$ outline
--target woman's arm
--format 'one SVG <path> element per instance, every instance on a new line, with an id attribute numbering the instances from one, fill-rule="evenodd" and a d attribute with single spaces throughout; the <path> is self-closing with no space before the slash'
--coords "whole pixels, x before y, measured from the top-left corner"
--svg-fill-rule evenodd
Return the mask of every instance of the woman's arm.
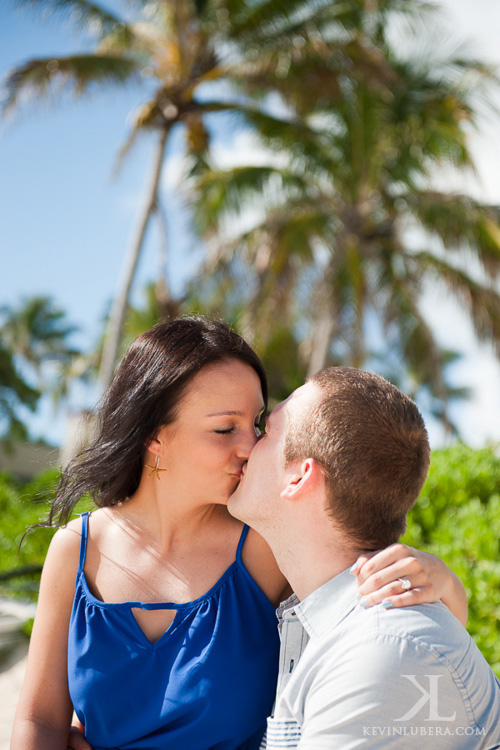
<path id="1" fill-rule="evenodd" d="M 368 606 L 384 602 L 391 602 L 392 607 L 400 607 L 441 600 L 465 627 L 468 619 L 468 606 L 466 592 L 460 580 L 438 556 L 397 543 L 371 556 L 363 554 L 357 561 L 358 565 L 353 571 L 357 576 L 359 587 L 359 594 Z M 412 586 L 409 590 L 403 589 L 400 578 L 408 580 Z"/>
<path id="2" fill-rule="evenodd" d="M 468 613 L 467 595 L 460 580 L 439 557 L 398 543 L 376 553 L 363 555 L 358 558 L 358 567 L 353 572 L 357 574 L 360 596 L 368 606 L 390 601 L 393 607 L 402 607 L 427 602 L 434 602 L 440 599 L 463 625 L 467 625 Z M 278 568 L 269 546 L 258 533 L 250 529 L 247 541 L 243 550 L 243 560 L 252 576 L 275 606 L 288 597 L 292 592 L 285 578 Z M 411 589 L 407 591 L 403 589 L 399 578 L 406 578 L 410 581 Z"/>
<path id="3" fill-rule="evenodd" d="M 77 520 L 57 532 L 51 543 L 42 573 L 38 605 L 31 639 L 26 673 L 16 713 L 11 741 L 11 750 L 66 750 L 73 709 L 69 695 L 67 673 L 67 643 L 69 623 L 74 594 L 75 579 L 78 567 L 81 522 Z"/>

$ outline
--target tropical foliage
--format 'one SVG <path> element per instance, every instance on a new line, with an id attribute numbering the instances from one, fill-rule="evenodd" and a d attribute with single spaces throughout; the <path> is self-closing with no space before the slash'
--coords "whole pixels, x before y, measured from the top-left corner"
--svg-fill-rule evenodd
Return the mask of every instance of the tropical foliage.
<path id="1" fill-rule="evenodd" d="M 389 376 L 408 391 L 427 390 L 434 411 L 453 429 L 447 411 L 448 401 L 467 395 L 450 387 L 445 374 L 454 354 L 443 350 L 422 311 L 422 296 L 431 283 L 455 297 L 470 316 L 480 340 L 491 342 L 500 354 L 500 296 L 495 286 L 500 270 L 500 208 L 436 187 L 438 169 L 468 173 L 474 168 L 467 137 L 484 112 L 489 87 L 498 85 L 492 69 L 449 49 L 421 24 L 415 37 L 416 14 L 425 22 L 426 3 L 388 0 L 368 2 L 329 3 L 323 8 L 320 27 L 304 22 L 296 32 L 304 43 L 289 55 L 276 48 L 275 57 L 286 71 L 281 88 L 290 87 L 297 115 L 308 127 L 299 138 L 286 129 L 270 128 L 260 136 L 261 164 L 222 169 L 214 163 L 196 178 L 197 223 L 211 248 L 200 277 L 213 276 L 202 300 L 213 309 L 232 307 L 244 330 L 265 347 L 278 326 L 291 326 L 308 373 L 334 362 L 372 368 Z M 406 18 L 410 23 L 395 42 L 394 26 Z M 313 36 L 317 39 L 316 56 L 308 54 Z"/>
<path id="2" fill-rule="evenodd" d="M 68 89 L 79 95 L 97 88 L 140 83 L 139 95 L 143 102 L 134 113 L 131 133 L 120 154 L 120 162 L 142 132 L 153 134 L 157 145 L 144 202 L 125 262 L 123 275 L 111 314 L 101 365 L 104 385 L 109 384 L 117 357 L 130 288 L 151 216 L 156 215 L 162 228 L 165 224 L 159 191 L 165 153 L 172 131 L 182 125 L 186 132 L 186 148 L 196 166 L 203 165 L 210 139 L 205 117 L 223 112 L 241 115 L 256 128 L 286 130 L 290 124 L 289 116 L 279 116 L 265 104 L 269 89 L 269 72 L 283 84 L 276 52 L 278 48 L 293 53 L 296 27 L 320 13 L 326 2 L 264 0 L 249 2 L 242 0 L 159 0 L 123 5 L 123 15 L 116 14 L 89 0 L 23 0 L 39 13 L 47 10 L 64 14 L 97 39 L 95 47 L 85 54 L 31 60 L 13 70 L 7 80 L 6 113 L 14 110 L 29 97 L 53 97 Z M 166 284 L 159 282 L 157 294 L 165 316 L 177 311 Z"/>
<path id="3" fill-rule="evenodd" d="M 19 371 L 15 363 L 13 354 L 4 341 L 2 336 L 0 340 L 0 443 L 4 447 L 9 447 L 17 440 L 26 439 L 27 431 L 22 408 L 33 411 L 36 406 L 40 393 L 27 383 Z"/>
<path id="4" fill-rule="evenodd" d="M 119 163 L 143 133 L 157 142 L 149 184 L 108 322 L 108 332 L 90 365 L 101 368 L 104 386 L 109 382 L 123 337 L 130 288 L 146 233 L 153 216 L 161 229 L 158 278 L 148 294 L 161 319 L 194 309 L 226 318 L 253 341 L 268 366 L 278 398 L 325 364 L 343 363 L 375 369 L 416 397 L 453 432 L 448 406 L 453 400 L 467 397 L 467 391 L 452 385 L 448 375 L 456 355 L 441 346 L 423 311 L 422 297 L 431 284 L 454 296 L 470 316 L 478 337 L 500 350 L 500 298 L 496 285 L 500 268 L 500 208 L 439 188 L 436 175 L 474 171 L 467 138 L 485 110 L 497 81 L 491 69 L 443 42 L 435 9 L 420 0 L 349 0 L 343 3 L 321 0 L 156 0 L 115 3 L 118 13 L 88 0 L 18 0 L 38 13 L 54 12 L 78 27 L 89 49 L 85 53 L 27 61 L 12 71 L 6 82 L 5 112 L 15 111 L 30 97 L 57 101 L 66 90 L 78 96 L 102 88 L 135 84 L 139 105 L 133 116 L 131 134 L 120 153 Z M 160 185 L 171 134 L 180 127 L 184 131 L 197 225 L 207 244 L 207 259 L 184 299 L 173 299 L 166 274 L 168 213 L 162 204 Z M 210 147 L 213 130 L 230 113 L 254 135 L 258 159 L 231 169 L 221 168 Z M 141 326 L 136 310 L 128 331 Z"/>
<path id="5" fill-rule="evenodd" d="M 56 406 L 68 395 L 69 384 L 74 378 L 86 375 L 81 354 L 69 341 L 77 328 L 68 323 L 65 313 L 55 305 L 54 301 L 46 297 L 32 297 L 22 301 L 15 307 L 3 306 L 0 311 L 0 435 L 5 445 L 17 440 L 27 439 L 28 435 L 25 425 L 26 410 L 34 411 L 42 392 L 50 394 Z"/>
<path id="6" fill-rule="evenodd" d="M 492 449 L 475 450 L 459 445 L 452 448 L 433 452 L 429 476 L 415 507 L 409 516 L 408 529 L 404 542 L 437 554 L 458 574 L 466 587 L 469 603 L 469 631 L 493 669 L 500 675 L 500 460 Z M 46 516 L 57 479 L 57 472 L 52 470 L 24 485 L 5 474 L 0 474 L 0 511 L 3 519 L 0 540 L 0 595 L 35 599 L 41 566 L 53 531 L 42 529 L 35 530 L 26 537 L 19 551 L 19 543 L 26 529 Z M 84 499 L 76 512 L 81 512 L 89 506 Z"/>
<path id="7" fill-rule="evenodd" d="M 51 470 L 35 478 L 32 482 L 24 484 L 4 472 L 0 474 L 0 509 L 3 520 L 0 538 L 0 596 L 17 597 L 34 601 L 37 596 L 40 574 L 50 540 L 54 530 L 39 530 L 28 535 L 20 548 L 19 546 L 24 534 L 30 526 L 39 522 L 47 512 L 56 487 L 58 474 L 56 470 Z"/>
<path id="8" fill-rule="evenodd" d="M 4 342 L 16 359 L 37 383 L 39 389 L 51 394 L 56 404 L 68 394 L 68 382 L 78 374 L 72 369 L 76 359 L 81 356 L 80 351 L 73 346 L 70 340 L 78 328 L 68 322 L 65 312 L 57 306 L 50 297 L 31 297 L 21 301 L 17 307 L 4 306 L 0 311 L 1 329 Z"/>
<path id="9" fill-rule="evenodd" d="M 461 579 L 467 591 L 469 604 L 468 630 L 493 669 L 500 677 L 500 458 L 491 450 L 473 450 L 462 445 L 452 448 L 433 452 L 429 476 L 415 507 L 409 516 L 408 530 L 404 542 L 439 555 Z"/>
<path id="10" fill-rule="evenodd" d="M 55 528 L 35 528 L 29 531 L 35 524 L 45 523 L 56 489 L 60 474 L 57 469 L 50 469 L 37 476 L 29 482 L 23 482 L 5 472 L 0 472 L 0 512 L 2 516 L 2 533 L 0 537 L 0 596 L 36 601 L 38 594 L 40 575 L 49 544 L 55 531 Z M 91 507 L 91 500 L 81 499 L 74 511 L 75 516 Z"/>
<path id="11" fill-rule="evenodd" d="M 6 111 L 15 110 L 28 97 L 55 97 L 70 89 L 78 96 L 97 88 L 135 84 L 142 103 L 134 114 L 130 136 L 120 152 L 120 162 L 141 134 L 151 134 L 157 145 L 143 208 L 134 231 L 100 357 L 104 386 L 109 382 L 122 338 L 131 284 L 150 221 L 155 216 L 162 233 L 155 303 L 163 319 L 186 310 L 183 300 L 173 299 L 166 276 L 168 215 L 161 201 L 160 183 L 170 136 L 180 126 L 185 131 L 198 228 L 207 242 L 208 256 L 190 292 L 187 305 L 231 319 L 268 360 L 276 349 L 290 357 L 292 374 L 276 377 L 280 389 L 331 362 L 375 368 L 415 395 L 424 393 L 432 411 L 454 432 L 448 409 L 451 400 L 466 397 L 466 391 L 451 386 L 447 376 L 454 353 L 443 350 L 422 311 L 422 295 L 431 283 L 454 295 L 469 314 L 479 338 L 500 347 L 500 297 L 494 286 L 500 269 L 500 210 L 463 194 L 440 190 L 435 179 L 439 169 L 474 170 L 467 138 L 483 112 L 497 79 L 488 67 L 447 46 L 430 31 L 440 24 L 433 8 L 420 0 L 351 0 L 341 4 L 326 0 L 158 0 L 121 6 L 118 14 L 87 0 L 20 0 L 40 13 L 49 10 L 66 16 L 95 42 L 86 54 L 30 61 L 16 68 L 7 79 Z M 210 148 L 210 136 L 222 113 L 236 115 L 255 136 L 261 158 L 251 164 L 222 170 Z"/>

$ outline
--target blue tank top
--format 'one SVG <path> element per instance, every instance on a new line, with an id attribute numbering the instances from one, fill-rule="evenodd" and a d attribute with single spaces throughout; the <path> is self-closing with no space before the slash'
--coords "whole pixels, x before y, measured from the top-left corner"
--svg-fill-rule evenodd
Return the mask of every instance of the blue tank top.
<path id="1" fill-rule="evenodd" d="M 68 640 L 68 674 L 70 695 L 77 715 L 86 728 L 86 737 L 95 750 L 257 750 L 274 700 L 278 666 L 279 640 L 274 607 L 243 565 L 241 554 L 248 527 L 244 526 L 234 562 L 206 594 L 189 603 L 105 603 L 94 597 L 89 590 L 84 572 L 88 530 L 88 514 L 83 514 L 80 555 Z M 155 644 L 148 640 L 133 615 L 132 608 L 177 610 L 173 623 Z"/>

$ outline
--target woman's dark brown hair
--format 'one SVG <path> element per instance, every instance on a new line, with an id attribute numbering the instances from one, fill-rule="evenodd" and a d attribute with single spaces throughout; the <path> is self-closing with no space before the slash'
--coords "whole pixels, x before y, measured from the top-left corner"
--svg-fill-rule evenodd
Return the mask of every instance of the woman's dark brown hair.
<path id="1" fill-rule="evenodd" d="M 126 499 L 137 490 L 141 476 L 145 446 L 157 433 L 160 427 L 175 422 L 177 407 L 190 381 L 206 366 L 230 358 L 236 359 L 252 367 L 259 376 L 265 405 L 268 398 L 266 375 L 260 359 L 242 338 L 222 322 L 207 322 L 197 317 L 186 317 L 158 324 L 138 337 L 129 348 L 109 389 L 103 397 L 95 413 L 98 433 L 91 445 L 76 456 L 64 470 L 49 517 L 49 525 L 57 518 L 59 524 L 64 524 L 68 519 L 76 502 L 83 496 L 89 494 L 98 507 L 112 506 Z"/>

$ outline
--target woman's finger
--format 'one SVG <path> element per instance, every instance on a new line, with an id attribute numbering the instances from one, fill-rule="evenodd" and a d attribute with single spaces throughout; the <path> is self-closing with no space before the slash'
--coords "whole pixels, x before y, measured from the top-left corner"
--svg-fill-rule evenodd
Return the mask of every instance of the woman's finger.
<path id="1" fill-rule="evenodd" d="M 407 579 L 412 587 L 409 589 L 404 588 L 402 582 L 397 579 L 373 591 L 365 593 L 361 590 L 359 592 L 362 606 L 368 607 L 380 604 L 389 599 L 393 601 L 408 601 L 409 597 L 403 595 L 417 591 L 426 591 L 428 596 L 427 601 L 435 601 L 436 597 L 432 587 L 425 576 L 415 576 L 413 580 Z M 410 599 L 411 603 L 417 603 L 413 595 Z M 404 597 L 402 600 L 399 597 Z M 418 600 L 423 602 L 423 599 Z"/>
<path id="2" fill-rule="evenodd" d="M 416 559 L 413 549 L 401 543 L 397 543 L 375 553 L 363 555 L 358 558 L 359 564 L 354 572 L 357 576 L 359 585 L 364 583 L 369 577 L 378 572 L 402 559 Z"/>
<path id="3" fill-rule="evenodd" d="M 426 603 L 433 603 L 437 600 L 431 586 L 421 586 L 397 595 L 388 597 L 387 599 L 382 602 L 382 606 L 388 609 L 399 608 Z"/>
<path id="4" fill-rule="evenodd" d="M 429 579 L 420 561 L 415 558 L 404 558 L 403 560 L 399 560 L 366 578 L 364 582 L 359 585 L 358 592 L 361 596 L 369 594 L 381 589 L 389 584 L 394 583 L 401 589 L 401 582 L 397 579 L 408 579 L 413 586 L 429 584 Z"/>
<path id="5" fill-rule="evenodd" d="M 381 604 L 382 607 L 386 609 L 394 609 L 419 604 L 426 600 L 423 597 L 422 588 L 416 588 L 401 594 L 385 597 L 382 602 L 376 602 L 370 603 L 370 597 L 360 600 L 360 606 L 367 609 L 376 604 Z"/>
<path id="6" fill-rule="evenodd" d="M 376 589 L 366 590 L 360 589 L 359 594 L 360 598 L 365 600 L 370 607 L 375 604 L 379 604 L 389 597 L 401 596 L 411 591 L 422 590 L 426 590 L 428 597 L 428 601 L 436 601 L 437 597 L 433 586 L 425 575 L 417 575 L 410 578 L 397 578 L 383 586 L 381 586 Z"/>

